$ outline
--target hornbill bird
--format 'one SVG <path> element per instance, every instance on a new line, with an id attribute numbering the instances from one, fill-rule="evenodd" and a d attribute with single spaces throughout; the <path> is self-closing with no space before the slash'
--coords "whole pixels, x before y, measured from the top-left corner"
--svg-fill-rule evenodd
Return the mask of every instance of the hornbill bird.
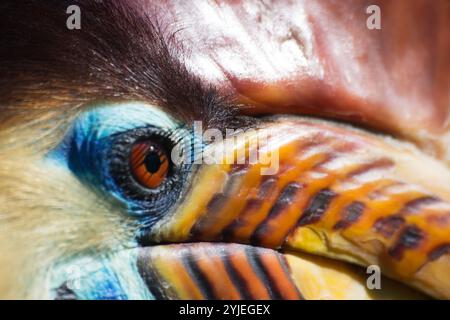
<path id="1" fill-rule="evenodd" d="M 450 298 L 450 55 L 450 5 L 448 1 L 330 1 L 249 1 L 54 0 L 3 0 L 0 4 L 0 299 L 339 299 Z M 375 4 L 381 9 L 381 29 L 367 28 L 367 6 Z M 368 288 L 368 267 L 381 272 L 381 290 Z M 79 9 L 80 28 L 68 28 L 72 5 Z"/>

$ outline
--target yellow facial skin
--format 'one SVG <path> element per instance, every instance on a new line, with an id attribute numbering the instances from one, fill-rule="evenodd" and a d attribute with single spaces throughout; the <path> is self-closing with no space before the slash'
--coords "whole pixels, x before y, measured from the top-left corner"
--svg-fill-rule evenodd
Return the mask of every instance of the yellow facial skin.
<path id="1" fill-rule="evenodd" d="M 448 258 L 450 235 L 450 170 L 410 145 L 336 125 L 299 118 L 278 118 L 244 141 L 250 141 L 257 135 L 269 134 L 267 145 L 258 146 L 259 150 L 266 153 L 278 151 L 280 168 L 275 175 L 261 175 L 262 164 L 205 164 L 200 170 L 186 199 L 174 214 L 163 219 L 153 228 L 152 240 L 177 242 L 194 241 L 222 241 L 252 244 L 258 246 L 296 252 L 304 251 L 365 266 L 379 265 L 383 274 L 401 281 L 437 298 L 450 298 L 450 266 Z M 252 146 L 249 142 L 227 146 L 237 152 L 243 148 L 250 154 Z"/>

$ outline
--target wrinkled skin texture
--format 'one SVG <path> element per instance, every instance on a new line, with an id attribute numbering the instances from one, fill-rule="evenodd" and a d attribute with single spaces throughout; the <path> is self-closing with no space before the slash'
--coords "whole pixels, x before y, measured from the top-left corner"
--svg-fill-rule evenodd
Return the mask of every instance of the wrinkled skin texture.
<path id="1" fill-rule="evenodd" d="M 193 71 L 202 77 L 219 85 L 232 95 L 237 94 L 249 114 L 288 113 L 317 115 L 349 121 L 409 139 L 419 144 L 424 150 L 448 163 L 450 159 L 450 93 L 450 3 L 446 1 L 405 0 L 389 1 L 213 1 L 192 3 L 177 1 L 168 1 L 160 5 L 147 4 L 148 10 L 158 10 L 162 21 L 181 29 L 175 34 L 190 53 L 188 62 Z M 367 30 L 365 7 L 376 3 L 381 9 L 381 30 Z"/>

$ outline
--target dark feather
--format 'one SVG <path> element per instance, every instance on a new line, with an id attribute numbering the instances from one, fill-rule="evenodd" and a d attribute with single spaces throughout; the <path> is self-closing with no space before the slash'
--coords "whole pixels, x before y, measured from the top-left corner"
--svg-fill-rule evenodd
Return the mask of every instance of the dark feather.
<path id="1" fill-rule="evenodd" d="M 157 104 L 183 121 L 202 120 L 206 126 L 220 128 L 245 126 L 253 122 L 236 116 L 233 99 L 221 96 L 215 88 L 190 73 L 183 63 L 183 45 L 173 39 L 176 26 L 169 27 L 160 25 L 157 13 L 149 13 L 142 9 L 140 1 L 60 1 L 28 1 L 17 0 L 0 2 L 0 121 L 44 111 L 50 108 L 76 108 L 98 100 L 142 100 Z M 74 3 L 81 7 L 81 30 L 69 30 L 66 26 L 66 8 Z"/>

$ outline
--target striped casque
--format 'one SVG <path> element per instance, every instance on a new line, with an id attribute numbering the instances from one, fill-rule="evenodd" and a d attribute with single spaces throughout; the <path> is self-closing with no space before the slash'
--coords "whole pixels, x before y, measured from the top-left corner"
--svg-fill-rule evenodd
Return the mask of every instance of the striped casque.
<path id="1" fill-rule="evenodd" d="M 187 196 L 187 201 L 174 214 L 163 219 L 156 225 L 150 236 L 152 241 L 175 242 L 198 241 L 218 241 L 235 242 L 282 250 L 304 251 L 352 262 L 361 265 L 379 264 L 384 274 L 412 285 L 436 297 L 450 297 L 450 275 L 445 271 L 450 247 L 448 240 L 450 236 L 450 191 L 444 181 L 449 181 L 450 177 L 434 174 L 434 168 L 440 164 L 418 153 L 413 147 L 384 139 L 376 139 L 362 132 L 330 124 L 303 119 L 289 121 L 284 121 L 262 128 L 271 136 L 266 145 L 258 145 L 259 152 L 270 152 L 276 149 L 279 153 L 279 171 L 274 175 L 260 175 L 262 164 L 226 164 L 204 165 L 200 170 L 192 189 Z M 423 179 L 417 168 L 426 168 L 427 180 Z M 435 279 L 433 274 L 441 274 L 440 279 Z M 196 190 L 209 190 L 208 194 Z"/>

